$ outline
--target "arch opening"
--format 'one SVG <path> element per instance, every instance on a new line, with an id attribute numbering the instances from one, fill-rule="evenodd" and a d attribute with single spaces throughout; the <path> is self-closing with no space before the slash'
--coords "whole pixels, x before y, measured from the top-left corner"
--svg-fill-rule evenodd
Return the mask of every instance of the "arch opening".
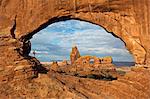
<path id="1" fill-rule="evenodd" d="M 49 22 L 42 26 L 38 29 L 30 33 L 31 37 L 36 33 L 32 40 L 31 38 L 32 45 L 32 49 L 30 55 L 33 56 L 35 55 L 40 61 L 44 61 L 47 62 L 52 61 L 56 61 L 69 60 L 69 56 L 72 46 L 77 45 L 81 53 L 81 55 L 91 55 L 99 57 L 110 56 L 114 57 L 113 58 L 114 63 L 116 63 L 116 65 L 121 65 L 120 63 L 122 62 L 127 63 L 134 65 L 134 60 L 132 56 L 125 47 L 125 43 L 120 39 L 113 33 L 109 33 L 102 27 L 87 21 L 75 19 L 72 19 L 68 17 L 64 17 L 57 20 L 55 20 L 49 23 Z M 70 39 L 72 36 L 72 40 Z M 43 50 L 40 48 L 44 48 Z"/>

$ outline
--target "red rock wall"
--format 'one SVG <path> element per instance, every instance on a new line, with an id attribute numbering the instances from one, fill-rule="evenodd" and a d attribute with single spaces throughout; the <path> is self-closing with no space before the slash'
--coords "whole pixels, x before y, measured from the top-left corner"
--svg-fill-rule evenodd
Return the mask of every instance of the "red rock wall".
<path id="1" fill-rule="evenodd" d="M 150 44 L 149 46 L 150 38 L 150 26 L 149 28 L 150 20 L 149 14 L 150 12 L 149 8 L 150 6 L 150 0 L 0 0 L 0 57 L 0 66 L 3 67 L 11 65 L 16 66 L 16 60 L 20 65 L 22 60 L 26 57 L 30 49 L 30 45 L 29 41 L 35 33 L 44 28 L 50 24 L 58 21 L 71 19 L 75 19 L 87 21 L 101 26 L 111 33 L 125 42 L 127 48 L 133 55 L 137 64 L 150 64 Z M 28 50 L 24 50 L 28 47 Z"/>

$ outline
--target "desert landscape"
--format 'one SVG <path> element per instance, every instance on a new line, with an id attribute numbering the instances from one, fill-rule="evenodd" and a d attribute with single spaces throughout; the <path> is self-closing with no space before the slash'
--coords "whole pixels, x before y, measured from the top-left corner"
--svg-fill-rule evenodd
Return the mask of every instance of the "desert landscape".
<path id="1" fill-rule="evenodd" d="M 150 97 L 150 32 L 150 16 L 149 18 L 150 10 L 150 0 L 0 0 L 0 99 L 149 99 Z M 92 23 L 101 26 L 115 37 L 120 39 L 124 42 L 127 49 L 133 56 L 135 60 L 135 66 L 127 67 L 118 67 L 113 64 L 113 58 L 110 56 L 102 57 L 98 57 L 90 55 L 81 56 L 77 46 L 74 46 L 70 55 L 70 61 L 65 60 L 60 62 L 55 61 L 53 62 L 41 62 L 36 58 L 29 55 L 31 48 L 31 44 L 30 40 L 36 33 L 45 28 L 49 25 L 53 23 L 61 21 L 69 20 L 71 19 L 81 20 Z"/>

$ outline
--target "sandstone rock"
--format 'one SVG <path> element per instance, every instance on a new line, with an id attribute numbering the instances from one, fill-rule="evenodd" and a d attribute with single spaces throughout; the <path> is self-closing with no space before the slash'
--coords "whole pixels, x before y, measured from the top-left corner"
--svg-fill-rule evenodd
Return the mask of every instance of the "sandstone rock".
<path id="1" fill-rule="evenodd" d="M 137 74 L 136 72 L 131 72 L 125 75 L 124 77 L 118 78 L 118 80 L 109 81 L 93 80 L 95 79 L 86 78 L 82 78 L 66 75 L 62 75 L 58 73 L 54 73 L 55 72 L 51 73 L 49 71 L 49 76 L 52 77 L 53 77 L 56 78 L 59 82 L 68 87 L 69 90 L 70 88 L 72 92 L 76 91 L 81 94 L 82 98 L 97 99 L 104 99 L 107 97 L 116 99 L 122 97 L 127 98 L 125 99 L 130 99 L 131 97 L 136 98 L 138 97 L 139 99 L 141 98 L 145 98 L 145 99 L 149 98 L 150 93 L 149 95 L 150 90 L 146 89 L 149 88 L 150 88 L 149 82 L 150 84 L 150 79 L 146 77 L 149 77 L 149 71 L 145 70 L 144 71 L 140 71 L 138 75 Z M 147 76 L 142 76 L 143 74 Z M 55 77 L 54 76 L 54 74 L 55 74 Z M 144 79 L 145 81 L 142 80 Z M 144 85 L 146 86 L 143 86 Z"/>
<path id="2" fill-rule="evenodd" d="M 64 60 L 61 64 L 61 66 L 67 66 L 68 64 L 67 60 Z"/>
<path id="3" fill-rule="evenodd" d="M 58 67 L 58 63 L 57 62 L 53 62 L 51 65 L 50 69 L 55 70 L 53 71 L 57 71 Z"/>
<path id="4" fill-rule="evenodd" d="M 90 59 L 94 58 L 91 56 L 82 56 L 76 60 L 75 63 L 77 65 L 82 65 L 87 64 L 85 65 L 90 64 Z"/>
<path id="5" fill-rule="evenodd" d="M 54 98 L 55 96 L 63 99 L 69 97 L 74 98 L 76 95 L 75 99 L 80 98 L 90 98 L 94 99 L 103 98 L 109 98 L 118 99 L 124 97 L 125 99 L 136 98 L 142 99 L 140 98 L 148 99 L 150 96 L 150 69 L 149 71 L 150 63 L 150 32 L 149 34 L 150 28 L 150 16 L 149 18 L 150 10 L 150 0 L 85 0 L 76 1 L 68 0 L 9 0 L 0 0 L 0 67 L 2 67 L 0 73 L 0 79 L 4 79 L 0 82 L 0 93 L 0 97 L 9 98 L 36 98 Z M 34 72 L 33 66 L 37 67 L 36 66 L 38 61 L 36 61 L 29 57 L 28 54 L 31 46 L 28 41 L 32 38 L 33 35 L 50 24 L 62 20 L 67 20 L 70 19 L 77 19 L 87 21 L 99 25 L 103 27 L 114 35 L 122 40 L 127 48 L 135 58 L 135 63 L 141 65 L 146 64 L 148 69 L 135 69 L 134 71 L 130 72 L 124 77 L 118 79 L 118 80 L 110 82 L 102 81 L 80 78 L 72 76 L 51 73 L 52 77 L 56 79 L 60 84 L 57 83 L 58 87 L 54 86 L 56 82 L 51 87 L 50 82 L 43 81 L 45 84 L 37 82 L 30 82 L 25 78 L 28 73 L 27 77 L 31 77 Z M 15 81 L 14 73 L 13 69 L 18 66 L 23 64 L 27 66 L 32 65 L 24 71 L 18 71 L 21 73 L 16 73 L 17 76 L 22 75 L 21 78 L 17 77 L 20 81 Z M 57 89 L 55 90 L 50 90 L 46 93 L 47 88 Z M 45 89 L 43 89 L 44 95 L 41 95 L 43 85 Z M 66 93 L 72 95 L 68 95 L 65 97 Z M 1 83 L 2 81 L 6 82 L 3 84 Z M 25 62 L 21 60 L 28 60 Z M 13 66 L 10 69 L 9 66 Z M 27 72 L 29 69 L 29 73 Z"/>
<path id="6" fill-rule="evenodd" d="M 99 64 L 101 64 L 100 59 L 97 57 L 95 56 L 93 57 L 94 61 L 94 65 Z"/>
<path id="7" fill-rule="evenodd" d="M 112 63 L 113 61 L 112 57 L 111 56 L 107 56 L 107 57 L 100 58 L 101 63 L 108 64 Z"/>
<path id="8" fill-rule="evenodd" d="M 139 1 L 134 0 L 130 1 L 131 0 L 119 0 L 117 1 L 113 0 L 106 2 L 106 0 L 87 0 L 89 1 L 82 0 L 78 3 L 71 1 L 61 1 L 57 0 L 53 1 L 47 0 L 49 1 L 41 1 L 27 0 L 27 2 L 24 2 L 16 0 L 15 1 L 9 0 L 1 0 L 0 5 L 0 53 L 0 66 L 5 67 L 11 65 L 16 66 L 15 61 L 20 61 L 21 65 L 21 60 L 26 58 L 28 61 L 27 65 L 31 65 L 31 60 L 28 55 L 30 51 L 31 46 L 29 41 L 35 33 L 50 24 L 60 20 L 77 19 L 87 21 L 104 27 L 107 31 L 111 32 L 114 36 L 118 37 L 123 40 L 127 48 L 135 58 L 135 63 L 140 65 L 145 64 L 149 65 L 150 61 L 150 52 L 149 48 L 150 36 L 149 32 L 150 28 L 148 24 L 149 24 L 149 11 L 149 3 L 150 1 L 146 0 L 145 2 L 138 0 Z"/>
<path id="9" fill-rule="evenodd" d="M 104 64 L 105 63 L 100 63 L 100 59 L 98 57 L 94 56 L 82 56 L 76 60 L 73 64 L 66 66 L 67 65 L 56 66 L 54 70 L 53 68 L 54 71 L 65 74 L 69 75 L 85 77 L 91 76 L 94 77 L 101 79 L 105 78 L 107 79 L 111 78 L 109 79 L 116 79 L 119 74 L 117 74 L 115 67 L 110 61 L 111 57 L 106 57 L 104 62 L 106 63 Z"/>
<path id="10" fill-rule="evenodd" d="M 78 50 L 77 46 L 76 46 L 72 48 L 72 53 L 71 51 L 70 58 L 70 59 L 72 65 L 80 56 L 80 54 Z"/>
<path id="11" fill-rule="evenodd" d="M 82 56 L 76 60 L 74 64 L 81 66 L 81 65 L 92 66 L 94 63 L 94 65 L 99 64 L 100 64 L 100 61 L 98 57 L 94 56 Z"/>
<path id="12" fill-rule="evenodd" d="M 150 84 L 150 74 L 149 76 L 150 71 L 146 70 L 138 71 L 138 75 L 136 72 L 130 72 L 123 77 L 119 78 L 117 79 L 119 80 L 108 81 L 102 80 L 97 80 L 89 78 L 83 78 L 67 75 L 63 75 L 59 73 L 52 71 L 48 71 L 48 75 L 42 74 L 37 78 L 29 82 L 25 80 L 13 81 L 13 83 L 11 82 L 1 84 L 0 91 L 0 97 L 2 98 L 6 98 L 6 99 L 11 97 L 16 98 L 30 98 L 28 99 L 35 98 L 45 99 L 48 98 L 55 98 L 57 99 L 58 97 L 62 99 L 72 98 L 79 99 L 100 99 L 98 98 L 104 99 L 107 97 L 114 99 L 116 99 L 122 97 L 129 99 L 132 97 L 142 99 L 140 98 L 148 99 L 149 97 L 150 90 L 148 90 L 150 87 L 149 82 Z"/>
<path id="13" fill-rule="evenodd" d="M 90 64 L 95 64 L 93 65 L 100 64 L 111 64 L 113 59 L 112 58 L 111 56 L 107 56 L 102 58 L 99 58 L 95 56 L 82 56 L 76 60 L 75 63 L 77 65 L 82 65 L 87 64 L 85 65 Z"/>

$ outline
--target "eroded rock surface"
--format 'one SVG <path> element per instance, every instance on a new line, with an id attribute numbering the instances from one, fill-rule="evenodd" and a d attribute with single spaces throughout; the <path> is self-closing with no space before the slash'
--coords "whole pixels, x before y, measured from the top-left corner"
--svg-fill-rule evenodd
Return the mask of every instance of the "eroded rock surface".
<path id="1" fill-rule="evenodd" d="M 72 47 L 72 52 L 70 54 L 70 58 L 71 64 L 75 64 L 74 63 L 78 58 L 80 58 L 80 54 L 78 49 L 76 45 L 75 47 Z"/>
<path id="2" fill-rule="evenodd" d="M 71 75 L 61 75 L 56 72 L 49 72 L 49 77 L 45 77 L 45 79 L 52 78 L 56 80 L 54 84 L 49 80 L 44 80 L 44 82 L 39 82 L 43 78 L 34 79 L 38 80 L 33 83 L 31 79 L 27 79 L 35 75 L 40 69 L 36 69 L 40 62 L 28 56 L 31 48 L 30 41 L 33 35 L 50 24 L 58 21 L 72 19 L 76 19 L 90 22 L 104 27 L 107 31 L 111 32 L 114 36 L 118 37 L 123 40 L 128 50 L 131 52 L 135 59 L 136 64 L 137 64 L 150 66 L 150 44 L 149 46 L 150 38 L 150 16 L 149 18 L 150 10 L 150 0 L 0 0 L 0 87 L 0 97 L 5 98 L 12 98 L 25 97 L 29 98 L 33 97 L 46 98 L 51 96 L 60 98 L 69 97 L 77 99 L 78 98 L 91 98 L 96 99 L 100 97 L 105 98 L 120 98 L 124 97 L 127 99 L 143 98 L 148 99 L 150 96 L 150 72 L 149 67 L 144 68 L 140 69 L 134 69 L 134 71 L 128 73 L 124 77 L 111 82 L 100 81 L 92 79 L 82 78 L 82 79 L 70 76 Z M 42 89 L 44 85 L 44 89 Z"/>
<path id="3" fill-rule="evenodd" d="M 104 64 L 108 64 L 109 62 L 109 64 L 113 62 L 113 60 L 111 56 L 105 56 L 107 57 L 100 58 L 101 63 Z"/>
<path id="4" fill-rule="evenodd" d="M 0 37 L 1 44 L 0 51 L 5 53 L 1 53 L 1 60 L 7 60 L 6 56 L 8 56 L 10 51 L 14 56 L 16 56 L 21 53 L 24 55 L 28 53 L 28 51 L 23 50 L 26 43 L 36 32 L 42 29 L 48 25 L 57 21 L 72 19 L 72 18 L 82 20 L 88 21 L 104 27 L 107 31 L 111 32 L 125 42 L 127 48 L 133 55 L 137 64 L 148 64 L 149 62 L 150 53 L 149 46 L 150 39 L 149 29 L 150 31 L 149 24 L 149 12 L 150 14 L 149 7 L 149 0 L 140 1 L 142 0 L 113 0 L 109 1 L 105 0 L 77 0 L 73 1 L 69 0 L 70 1 L 52 0 L 43 1 L 33 0 L 22 1 L 16 0 L 0 0 Z M 10 56 L 10 64 L 13 64 L 14 58 Z M 8 50 L 4 52 L 4 49 L 10 49 Z M 14 52 L 15 49 L 20 51 Z"/>
<path id="5" fill-rule="evenodd" d="M 95 56 L 91 56 L 87 55 L 88 56 L 82 56 L 75 61 L 74 64 L 78 65 L 91 64 L 97 65 L 102 64 L 111 64 L 113 62 L 112 57 L 108 56 L 101 58 Z"/>
<path id="6" fill-rule="evenodd" d="M 122 76 L 118 73 L 117 73 L 115 65 L 112 64 L 112 58 L 110 57 L 99 58 L 95 56 L 82 56 L 78 58 L 77 58 L 73 63 L 65 65 L 61 64 L 57 65 L 55 64 L 51 64 L 50 69 L 56 72 L 58 72 L 62 74 L 75 76 L 79 77 L 88 78 L 98 79 L 105 80 L 112 80 L 117 79 L 118 76 Z M 77 48 L 78 47 L 74 48 L 77 49 Z M 62 63 L 64 63 L 63 61 Z M 72 56 L 72 53 L 71 54 Z"/>
<path id="7" fill-rule="evenodd" d="M 135 59 L 136 64 L 149 64 L 150 56 L 150 48 L 149 44 L 150 40 L 149 27 L 149 6 L 149 0 L 140 1 L 142 0 L 113 0 L 109 1 L 105 0 L 73 0 L 75 1 L 70 0 L 66 1 L 56 0 L 46 0 L 48 1 L 30 0 L 23 1 L 17 0 L 1 0 L 0 3 L 0 53 L 0 66 L 3 68 L 11 65 L 16 66 L 16 62 L 20 62 L 19 64 L 23 64 L 19 61 L 25 58 L 23 57 L 28 57 L 28 53 L 29 53 L 31 48 L 29 40 L 31 39 L 33 35 L 50 24 L 58 21 L 72 19 L 77 19 L 87 21 L 104 27 L 107 31 L 111 32 L 114 36 L 118 37 L 123 40 L 128 50 L 131 52 Z M 32 64 L 30 59 L 26 58 L 28 61 L 27 65 Z"/>
<path id="8" fill-rule="evenodd" d="M 7 60 L 6 56 L 9 56 L 9 51 L 11 52 L 13 56 L 19 55 L 21 57 L 19 53 L 25 55 L 28 51 L 23 50 L 26 43 L 36 32 L 42 29 L 53 22 L 75 18 L 87 21 L 103 26 L 107 31 L 112 32 L 116 36 L 122 39 L 125 43 L 128 50 L 132 53 L 135 58 L 135 62 L 138 64 L 144 64 L 149 63 L 149 37 L 150 39 L 149 32 L 149 22 L 150 24 L 149 17 L 149 0 L 145 0 L 145 2 L 138 0 L 117 0 L 119 1 L 113 0 L 109 1 L 103 0 L 97 0 L 91 1 L 81 0 L 71 1 L 73 0 L 63 1 L 58 0 L 52 1 L 54 0 L 40 1 L 28 0 L 24 2 L 17 0 L 14 1 L 10 0 L 0 0 L 0 36 L 1 46 L 0 51 L 5 53 L 1 53 L 1 60 L 3 61 Z M 10 62 L 12 65 L 14 57 L 10 57 L 11 61 Z M 20 50 L 15 53 L 15 49 Z M 4 49 L 10 49 L 8 50 Z"/>

